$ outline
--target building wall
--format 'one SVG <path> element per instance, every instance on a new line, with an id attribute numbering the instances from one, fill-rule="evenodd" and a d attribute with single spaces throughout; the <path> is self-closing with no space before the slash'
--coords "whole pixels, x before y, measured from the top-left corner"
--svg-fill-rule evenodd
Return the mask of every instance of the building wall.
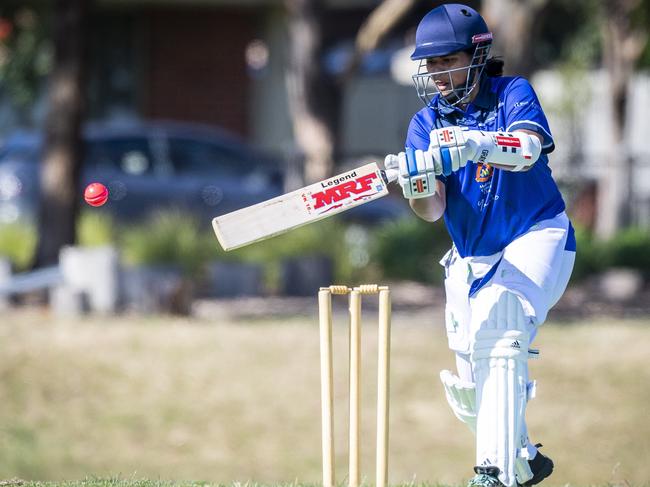
<path id="1" fill-rule="evenodd" d="M 183 120 L 217 125 L 242 135 L 247 135 L 249 131 L 248 109 L 250 92 L 244 53 L 247 45 L 255 36 L 257 18 L 253 10 L 221 9 L 198 9 L 157 8 L 146 10 L 143 14 L 145 21 L 145 59 L 147 64 L 143 86 L 143 115 L 148 118 Z"/>

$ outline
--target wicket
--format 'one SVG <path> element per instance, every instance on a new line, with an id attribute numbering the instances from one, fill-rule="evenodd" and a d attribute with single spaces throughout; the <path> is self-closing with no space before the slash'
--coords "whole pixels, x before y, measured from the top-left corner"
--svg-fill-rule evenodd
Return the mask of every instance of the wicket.
<path id="1" fill-rule="evenodd" d="M 391 315 L 390 292 L 388 286 L 362 285 L 351 289 L 346 286 L 332 286 L 320 288 L 319 296 L 320 349 L 321 385 L 323 487 L 335 487 L 333 395 L 332 328 L 332 294 L 349 295 L 350 330 L 349 353 L 350 366 L 349 391 L 349 487 L 360 487 L 360 394 L 361 352 L 361 295 L 366 294 L 379 294 L 378 341 L 377 423 L 376 464 L 376 487 L 386 487 L 388 474 L 388 438 L 390 347 L 390 327 Z"/>

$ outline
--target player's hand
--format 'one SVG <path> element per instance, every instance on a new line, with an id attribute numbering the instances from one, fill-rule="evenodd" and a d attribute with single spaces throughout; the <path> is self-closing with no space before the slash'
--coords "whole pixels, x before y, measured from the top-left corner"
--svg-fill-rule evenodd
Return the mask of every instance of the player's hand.
<path id="1" fill-rule="evenodd" d="M 415 150 L 407 147 L 406 152 L 400 152 L 398 155 L 392 154 L 387 155 L 385 159 L 384 164 L 386 171 L 396 171 L 398 175 L 397 180 L 404 193 L 404 197 L 409 199 L 427 197 L 435 194 L 436 190 L 435 178 L 436 172 L 436 167 L 429 151 Z"/>
<path id="2" fill-rule="evenodd" d="M 434 129 L 430 134 L 430 143 L 428 151 L 431 155 L 435 166 L 439 173 L 447 176 L 465 166 L 469 160 L 473 160 L 476 153 L 476 145 L 468 143 L 468 141 L 463 130 L 459 127 L 455 126 L 451 126 L 438 129 Z"/>
<path id="3" fill-rule="evenodd" d="M 387 174 L 388 179 L 391 181 L 397 180 L 400 185 L 402 184 L 402 175 L 400 170 L 399 161 L 399 154 L 388 154 L 385 158 L 384 163 L 384 167 Z"/>

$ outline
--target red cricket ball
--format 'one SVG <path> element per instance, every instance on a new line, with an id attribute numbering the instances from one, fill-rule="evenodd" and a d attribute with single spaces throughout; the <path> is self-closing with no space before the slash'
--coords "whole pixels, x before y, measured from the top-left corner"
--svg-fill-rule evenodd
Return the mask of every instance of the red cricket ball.
<path id="1" fill-rule="evenodd" d="M 84 198 L 87 203 L 92 206 L 97 207 L 101 206 L 107 202 L 109 194 L 107 189 L 103 184 L 95 182 L 88 185 L 84 192 Z"/>

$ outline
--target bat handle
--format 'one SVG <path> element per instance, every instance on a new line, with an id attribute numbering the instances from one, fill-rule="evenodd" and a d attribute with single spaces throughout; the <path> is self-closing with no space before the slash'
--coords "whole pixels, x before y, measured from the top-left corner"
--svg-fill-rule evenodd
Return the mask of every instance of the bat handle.
<path id="1" fill-rule="evenodd" d="M 395 169 L 389 169 L 387 170 L 381 170 L 381 174 L 386 184 L 396 181 L 397 181 L 399 175 L 399 171 Z"/>

